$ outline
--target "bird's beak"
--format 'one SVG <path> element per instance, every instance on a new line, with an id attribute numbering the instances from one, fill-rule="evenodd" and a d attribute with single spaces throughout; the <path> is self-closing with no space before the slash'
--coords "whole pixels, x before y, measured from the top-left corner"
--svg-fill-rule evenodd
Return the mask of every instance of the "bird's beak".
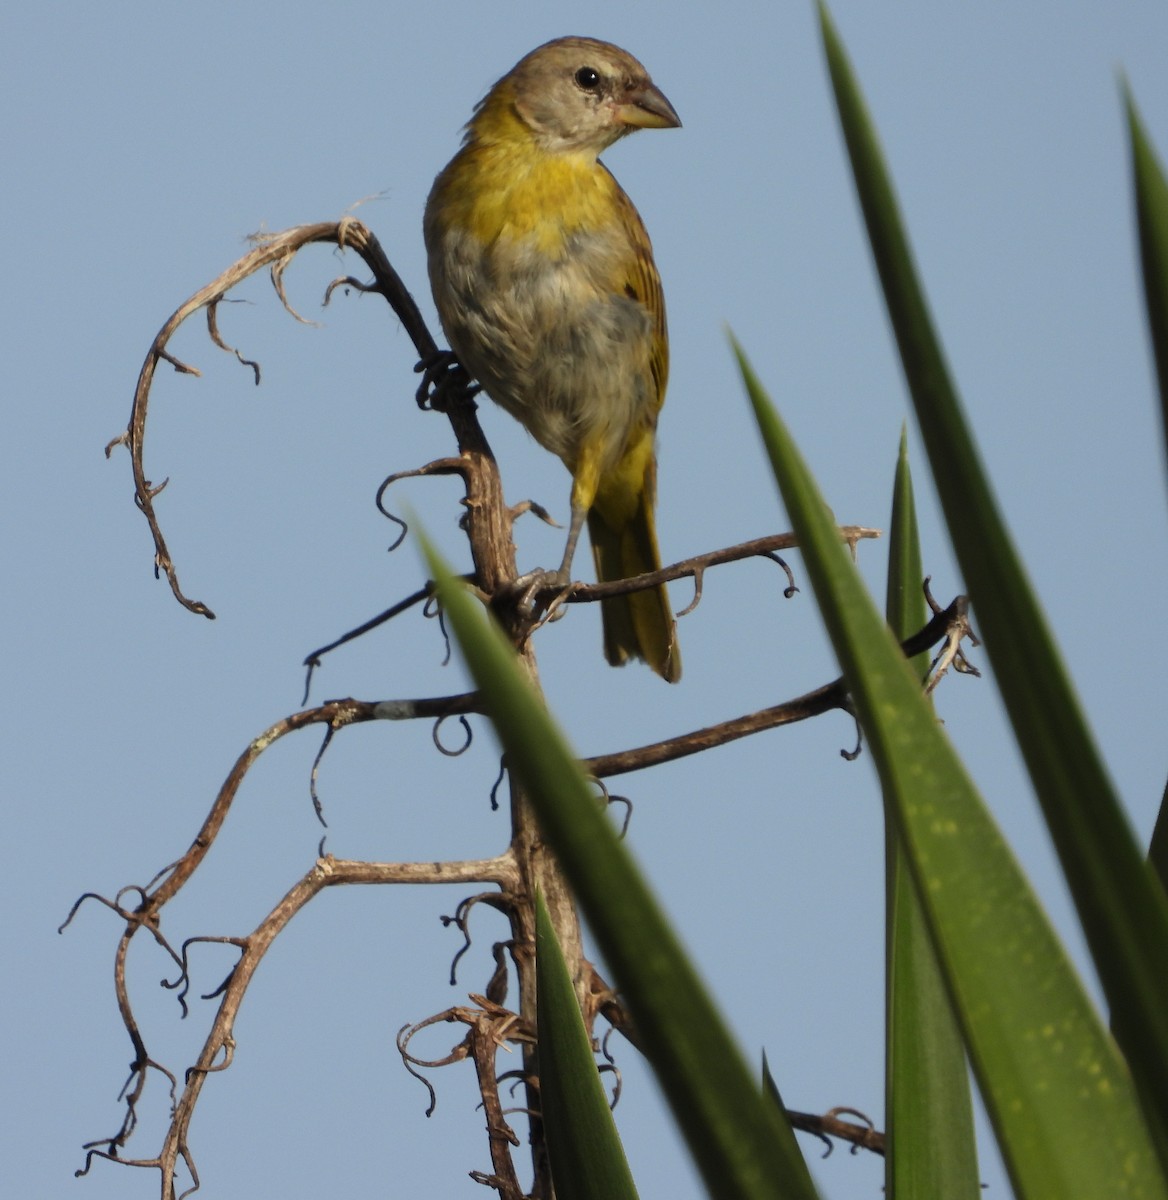
<path id="1" fill-rule="evenodd" d="M 681 120 L 665 95 L 652 83 L 647 82 L 642 85 L 636 85 L 626 91 L 617 107 L 617 118 L 625 125 L 640 128 L 675 128 L 681 126 Z"/>

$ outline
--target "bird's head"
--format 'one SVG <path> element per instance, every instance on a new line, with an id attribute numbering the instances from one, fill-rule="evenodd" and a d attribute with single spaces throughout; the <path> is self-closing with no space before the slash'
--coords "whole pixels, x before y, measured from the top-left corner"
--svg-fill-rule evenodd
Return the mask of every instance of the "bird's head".
<path id="1" fill-rule="evenodd" d="M 614 45 L 590 38 L 568 37 L 548 42 L 529 53 L 491 89 L 479 106 L 469 128 L 471 135 L 488 135 L 517 121 L 544 149 L 553 152 L 599 152 L 623 136 L 639 128 L 678 128 L 682 123 L 665 95 L 654 85 L 644 67 L 628 53 Z"/>

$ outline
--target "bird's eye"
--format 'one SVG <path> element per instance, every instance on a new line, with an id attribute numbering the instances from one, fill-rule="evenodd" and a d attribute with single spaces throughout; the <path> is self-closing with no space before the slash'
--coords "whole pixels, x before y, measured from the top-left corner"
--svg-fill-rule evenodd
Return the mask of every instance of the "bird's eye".
<path id="1" fill-rule="evenodd" d="M 585 66 L 578 69 L 574 77 L 575 81 L 579 87 L 586 91 L 594 91 L 598 88 L 600 81 L 600 75 L 593 67 Z"/>

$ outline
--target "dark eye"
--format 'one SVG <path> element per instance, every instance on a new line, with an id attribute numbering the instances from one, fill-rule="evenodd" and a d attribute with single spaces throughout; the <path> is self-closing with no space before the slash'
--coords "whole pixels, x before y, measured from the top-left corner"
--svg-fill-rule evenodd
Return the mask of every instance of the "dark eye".
<path id="1" fill-rule="evenodd" d="M 593 67 L 585 66 L 578 69 L 574 77 L 575 81 L 579 87 L 586 91 L 593 91 L 597 89 L 600 83 L 600 75 Z"/>

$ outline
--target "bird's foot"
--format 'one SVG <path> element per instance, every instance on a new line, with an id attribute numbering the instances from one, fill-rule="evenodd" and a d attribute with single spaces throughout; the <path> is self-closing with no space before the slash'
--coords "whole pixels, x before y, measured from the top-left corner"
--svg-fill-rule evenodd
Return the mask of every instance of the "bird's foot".
<path id="1" fill-rule="evenodd" d="M 568 572 L 562 568 L 554 571 L 538 568 L 518 577 L 512 586 L 515 606 L 520 615 L 528 619 L 537 617 L 544 610 L 543 620 L 552 619 L 552 614 L 559 609 L 574 587 Z M 541 599 L 548 593 L 554 593 L 545 604 Z"/>
<path id="2" fill-rule="evenodd" d="M 415 398 L 420 408 L 441 412 L 448 411 L 451 402 L 455 397 L 468 400 L 481 390 L 481 385 L 473 384 L 469 374 L 459 361 L 452 350 L 440 350 L 416 364 L 414 370 L 422 375 L 422 380 L 416 391 Z"/>

